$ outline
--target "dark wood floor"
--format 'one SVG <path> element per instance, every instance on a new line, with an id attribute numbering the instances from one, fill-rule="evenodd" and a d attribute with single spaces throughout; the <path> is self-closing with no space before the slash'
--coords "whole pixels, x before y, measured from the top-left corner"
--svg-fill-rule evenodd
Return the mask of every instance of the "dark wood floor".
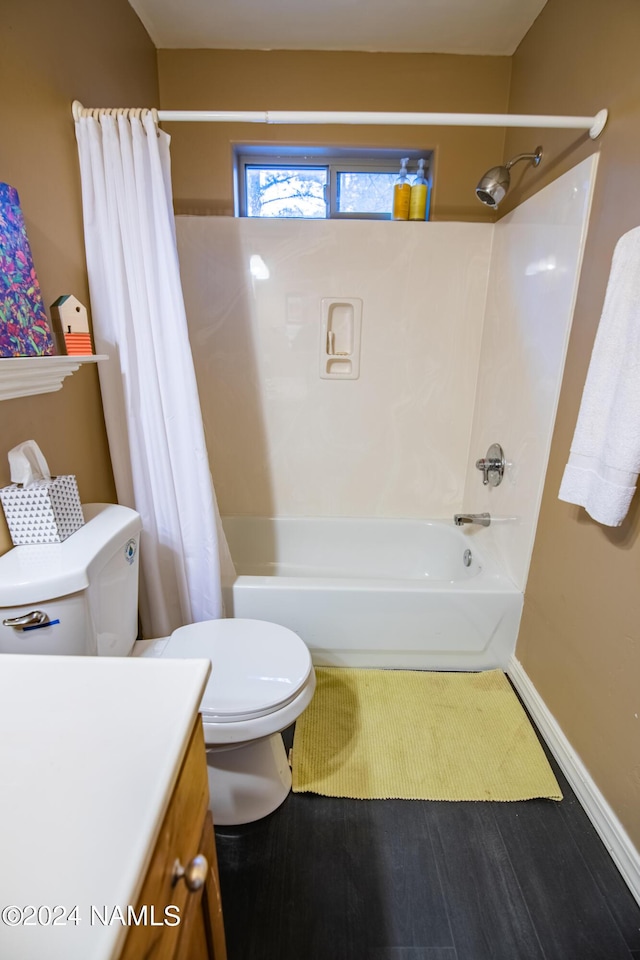
<path id="1" fill-rule="evenodd" d="M 640 960 L 640 911 L 557 765 L 552 761 L 565 798 L 561 803 L 543 800 L 508 803 L 393 801 L 361 801 L 292 794 L 278 811 L 253 825 L 216 830 L 229 960 L 632 960 Z"/>

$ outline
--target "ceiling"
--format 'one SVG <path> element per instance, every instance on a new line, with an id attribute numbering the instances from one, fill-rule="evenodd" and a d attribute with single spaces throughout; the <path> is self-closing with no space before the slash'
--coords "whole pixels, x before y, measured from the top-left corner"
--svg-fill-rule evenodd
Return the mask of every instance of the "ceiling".
<path id="1" fill-rule="evenodd" d="M 129 0 L 156 46 L 162 48 L 276 49 L 418 52 L 488 55 L 511 55 L 545 4 L 547 0 Z"/>

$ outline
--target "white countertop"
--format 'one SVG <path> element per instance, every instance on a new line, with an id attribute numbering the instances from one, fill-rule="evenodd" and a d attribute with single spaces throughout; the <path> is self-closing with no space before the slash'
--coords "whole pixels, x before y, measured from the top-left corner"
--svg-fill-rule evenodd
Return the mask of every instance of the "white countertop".
<path id="1" fill-rule="evenodd" d="M 105 926 L 91 917 L 91 906 L 114 908 L 135 904 L 177 776 L 210 669 L 210 661 L 127 658 L 64 657 L 1 655 L 0 660 L 0 957 L 7 960 L 110 960 L 120 952 L 128 929 L 117 923 Z M 45 910 L 30 920 L 35 925 L 11 925 L 17 913 L 5 910 L 9 906 L 64 907 L 68 913 L 77 905 L 78 924 L 61 917 L 53 927 Z"/>

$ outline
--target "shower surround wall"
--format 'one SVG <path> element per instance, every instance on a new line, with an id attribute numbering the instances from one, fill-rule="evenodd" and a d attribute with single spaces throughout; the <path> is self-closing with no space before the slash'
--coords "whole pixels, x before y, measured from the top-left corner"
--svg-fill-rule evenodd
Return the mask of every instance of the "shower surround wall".
<path id="1" fill-rule="evenodd" d="M 492 524 L 482 535 L 482 545 L 516 585 L 524 592 L 531 558 L 575 302 L 598 158 L 592 155 L 505 216 L 495 227 L 464 499 L 465 510 L 492 513 Z M 503 446 L 507 463 L 504 480 L 498 487 L 484 486 L 474 464 L 495 440 Z M 478 533 L 465 529 L 471 541 Z"/>
<path id="2" fill-rule="evenodd" d="M 463 527 L 467 542 L 492 558 L 520 592 L 525 588 L 573 311 L 597 159 L 588 158 L 495 224 L 281 221 L 218 218 L 178 217 L 177 232 L 190 332 L 215 484 L 223 514 L 287 517 L 451 518 L 455 511 L 491 512 L 491 527 Z M 362 299 L 360 379 L 343 381 L 320 379 L 322 298 Z M 497 488 L 484 487 L 475 463 L 495 440 L 503 445 L 508 463 L 504 482 Z"/>
<path id="3" fill-rule="evenodd" d="M 492 233 L 492 225 L 460 223 L 398 223 L 374 221 L 267 221 L 227 218 L 177 217 L 177 231 L 187 314 L 212 468 L 221 513 L 230 515 L 388 517 L 449 517 L 461 507 L 477 375 Z M 320 379 L 322 298 L 362 299 L 360 374 L 357 380 Z"/>

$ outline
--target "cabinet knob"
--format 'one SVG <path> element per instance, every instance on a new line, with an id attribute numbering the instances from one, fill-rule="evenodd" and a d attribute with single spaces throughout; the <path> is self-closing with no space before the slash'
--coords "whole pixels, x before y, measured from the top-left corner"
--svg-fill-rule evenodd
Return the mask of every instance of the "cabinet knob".
<path id="1" fill-rule="evenodd" d="M 209 866 L 206 858 L 202 855 L 198 854 L 187 863 L 186 867 L 183 867 L 178 858 L 175 862 L 172 875 L 172 886 L 174 886 L 183 878 L 187 889 L 191 892 L 195 892 L 201 889 L 204 885 L 208 876 L 209 870 Z"/>

